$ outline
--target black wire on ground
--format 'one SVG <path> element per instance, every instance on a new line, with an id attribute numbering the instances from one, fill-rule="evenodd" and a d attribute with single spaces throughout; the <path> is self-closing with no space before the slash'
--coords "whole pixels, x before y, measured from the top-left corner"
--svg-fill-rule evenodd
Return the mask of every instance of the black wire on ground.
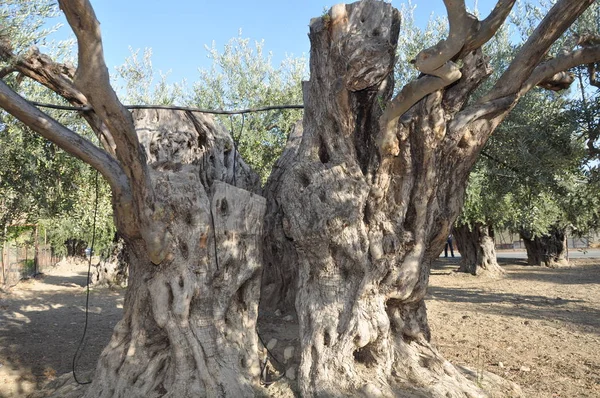
<path id="1" fill-rule="evenodd" d="M 254 328 L 258 337 L 266 351 L 264 362 L 260 363 L 260 377 L 262 385 L 268 386 L 284 378 L 285 376 L 285 367 L 273 354 L 268 348 L 259 332 L 258 325 Z M 279 367 L 283 369 L 282 373 L 276 378 L 270 381 L 267 381 L 266 373 L 266 369 L 269 358 L 275 361 Z M 258 319 L 256 323 L 258 324 Z"/>
<path id="2" fill-rule="evenodd" d="M 86 288 L 85 320 L 83 334 L 73 357 L 72 366 L 72 371 L 75 381 L 80 385 L 91 384 L 91 380 L 86 382 L 79 381 L 76 374 L 76 364 L 77 360 L 80 356 L 81 349 L 87 333 L 89 312 L 90 279 L 92 258 L 95 241 L 97 212 L 98 208 L 99 174 L 96 169 L 95 180 L 95 199 L 93 223 L 92 234 L 92 238 L 89 256 L 88 265 Z"/>

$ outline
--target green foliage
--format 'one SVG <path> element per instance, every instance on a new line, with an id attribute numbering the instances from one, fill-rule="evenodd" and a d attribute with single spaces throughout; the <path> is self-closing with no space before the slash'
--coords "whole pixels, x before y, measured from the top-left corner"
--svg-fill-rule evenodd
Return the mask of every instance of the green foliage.
<path id="1" fill-rule="evenodd" d="M 47 231 L 55 250 L 64 251 L 64 239 L 52 239 L 53 235 L 81 239 L 87 241 L 91 240 L 91 229 L 89 220 L 93 215 L 93 201 L 88 194 L 93 191 L 93 173 L 87 165 L 59 149 L 55 145 L 31 131 L 18 121 L 4 112 L 0 112 L 0 242 L 4 239 L 4 231 L 8 233 L 7 239 L 23 236 L 20 225 L 27 224 L 41 224 Z M 55 28 L 43 29 L 46 19 L 56 15 L 59 9 L 54 1 L 36 0 L 32 1 L 10 0 L 0 4 L 1 35 L 8 40 L 17 54 L 25 53 L 32 45 L 50 45 L 52 59 L 64 62 L 70 58 L 73 42 L 47 43 L 47 35 Z M 15 73 L 5 77 L 4 81 L 26 98 L 33 101 L 67 105 L 63 98 L 29 79 L 18 80 Z M 98 232 L 101 244 L 112 241 L 113 231 L 109 189 L 104 187 L 102 204 L 99 213 Z M 47 109 L 43 110 L 62 124 L 89 139 L 95 139 L 92 133 L 77 113 Z"/>
<path id="2" fill-rule="evenodd" d="M 48 18 L 57 16 L 59 12 L 58 5 L 55 1 L 45 0 L 3 0 L 0 5 L 0 39 L 5 38 L 9 38 L 14 51 L 17 53 L 27 50 L 30 46 L 44 44 L 48 35 L 59 27 L 43 28 Z"/>
<path id="3" fill-rule="evenodd" d="M 515 232 L 526 231 L 534 236 L 539 236 L 547 232 L 551 225 L 570 226 L 583 233 L 596 227 L 597 209 L 590 205 L 598 200 L 598 195 L 591 190 L 581 166 L 584 154 L 581 142 L 575 139 L 576 121 L 566 112 L 567 100 L 559 95 L 535 89 L 522 99 L 509 116 L 499 127 L 489 141 L 484 151 L 487 156 L 482 156 L 470 178 L 463 213 L 459 219 L 460 223 L 484 222 L 499 227 L 505 227 Z"/>
<path id="4" fill-rule="evenodd" d="M 34 259 L 28 259 L 23 261 L 23 265 L 21 269 L 21 275 L 24 277 L 28 277 L 34 274 L 35 272 L 35 266 Z"/>
<path id="5" fill-rule="evenodd" d="M 306 59 L 286 57 L 277 68 L 272 65 L 272 54 L 264 54 L 264 42 L 255 42 L 252 47 L 250 40 L 239 36 L 230 40 L 221 53 L 214 45 L 207 49 L 213 64 L 211 70 L 201 70 L 199 80 L 194 86 L 190 105 L 208 109 L 243 109 L 275 105 L 302 104 L 301 82 L 306 76 Z M 238 144 L 238 149 L 247 163 L 266 180 L 275 161 L 280 155 L 293 125 L 301 118 L 302 110 L 275 110 L 267 112 L 254 113 L 243 116 L 217 116 L 221 123 L 230 130 Z"/>
<path id="6" fill-rule="evenodd" d="M 64 208 L 52 218 L 43 218 L 39 220 L 40 225 L 46 229 L 48 242 L 53 248 L 56 255 L 66 255 L 65 243 L 69 238 L 86 242 L 89 247 L 92 242 L 92 235 L 94 231 L 94 219 L 96 196 L 96 178 L 97 172 L 88 166 L 83 172 L 73 183 L 76 187 L 77 199 L 69 206 Z M 99 253 L 108 253 L 111 247 L 116 230 L 113 222 L 110 186 L 99 176 L 98 181 L 98 203 L 95 226 L 94 252 Z"/>
<path id="7" fill-rule="evenodd" d="M 470 178 L 464 209 L 458 222 L 467 223 L 484 221 L 499 227 L 506 227 L 515 232 L 523 230 L 536 236 L 546 233 L 551 225 L 569 226 L 575 231 L 581 233 L 597 228 L 598 218 L 597 210 L 598 190 L 591 189 L 589 175 L 584 170 L 585 154 L 583 148 L 582 113 L 577 117 L 571 112 L 573 101 L 567 94 L 559 94 L 535 89 L 523 98 L 490 139 L 483 151 L 491 157 L 481 157 Z M 542 0 L 539 5 L 521 3 L 517 5 L 510 19 L 512 24 L 503 27 L 493 39 L 485 45 L 485 52 L 490 58 L 490 64 L 494 72 L 475 94 L 475 100 L 488 90 L 510 63 L 519 46 L 513 42 L 516 31 L 524 41 L 531 34 L 552 3 Z M 551 54 L 560 51 L 574 34 L 590 33 L 590 27 L 597 30 L 598 4 L 594 4 L 551 50 Z"/>
<path id="8" fill-rule="evenodd" d="M 168 74 L 159 73 L 158 80 L 152 66 L 152 49 L 145 49 L 142 59 L 139 59 L 139 50 L 134 51 L 130 48 L 132 55 L 125 60 L 125 63 L 116 68 L 116 85 L 121 88 L 122 95 L 122 99 L 131 104 L 173 105 L 182 103 L 186 95 L 185 90 L 186 90 L 185 81 L 172 84 L 168 83 Z"/>
<path id="9" fill-rule="evenodd" d="M 137 104 L 162 104 L 167 105 L 184 104 L 195 108 L 232 110 L 277 105 L 302 104 L 301 82 L 306 76 L 306 59 L 287 57 L 277 68 L 272 65 L 272 54 L 264 54 L 264 43 L 258 42 L 251 45 L 250 40 L 239 36 L 229 41 L 221 53 L 214 44 L 211 48 L 207 47 L 208 55 L 213 64 L 210 70 L 200 70 L 200 78 L 189 94 L 185 81 L 171 85 L 167 80 L 168 75 L 162 74 L 157 75 L 152 66 L 152 52 L 148 48 L 140 60 L 139 51 L 133 52 L 125 63 L 117 68 L 117 82 L 124 93 L 123 97 L 125 101 Z M 302 118 L 302 110 L 275 110 L 266 112 L 247 114 L 243 116 L 215 116 L 231 133 L 238 145 L 238 149 L 247 163 L 266 180 L 273 164 L 281 153 L 293 124 Z"/>

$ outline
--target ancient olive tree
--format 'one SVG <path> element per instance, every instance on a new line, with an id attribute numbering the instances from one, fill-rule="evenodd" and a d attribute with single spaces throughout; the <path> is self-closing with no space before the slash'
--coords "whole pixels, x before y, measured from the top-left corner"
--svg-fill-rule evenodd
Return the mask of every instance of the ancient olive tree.
<path id="1" fill-rule="evenodd" d="M 573 183 L 585 179 L 581 167 L 584 157 L 583 147 L 575 135 L 576 125 L 566 111 L 568 104 L 564 96 L 537 88 L 527 94 L 498 128 L 488 142 L 470 176 L 463 208 L 454 229 L 457 245 L 461 253 L 460 271 L 476 274 L 501 274 L 502 270 L 497 264 L 492 234 L 493 228 L 507 229 L 523 236 L 528 248 L 528 258 L 537 257 L 540 265 L 543 257 L 561 257 L 556 248 L 544 255 L 545 248 L 551 248 L 543 243 L 553 229 L 562 230 L 563 239 L 565 226 L 581 224 L 574 219 L 576 211 L 569 211 L 571 198 L 576 197 L 583 184 Z M 534 240 L 540 243 L 534 246 L 528 243 Z M 578 212 L 586 212 L 583 208 Z M 577 225 L 583 229 L 585 225 Z"/>
<path id="2" fill-rule="evenodd" d="M 481 48 L 503 23 L 514 2 L 502 0 L 486 19 L 479 21 L 465 11 L 463 1 L 446 1 L 450 25 L 448 38 L 418 54 L 413 63 L 423 74 L 394 93 L 392 74 L 400 15 L 384 2 L 365 2 L 336 6 L 324 17 L 312 20 L 310 27 L 311 51 L 310 81 L 304 85 L 305 111 L 301 138 L 294 135 L 266 187 L 267 205 L 265 259 L 269 275 L 277 274 L 268 290 L 280 298 L 274 302 L 294 299 L 299 319 L 302 358 L 298 376 L 302 393 L 309 396 L 351 390 L 362 386 L 372 393 L 377 390 L 391 395 L 390 385 L 409 383 L 426 386 L 432 395 L 461 392 L 476 394 L 473 386 L 463 381 L 430 345 L 424 300 L 430 264 L 442 249 L 450 227 L 461 207 L 467 175 L 488 137 L 524 94 L 538 84 L 557 84 L 570 77 L 563 71 L 600 56 L 599 46 L 566 49 L 556 55 L 548 53 L 551 46 L 592 2 L 556 2 L 492 88 L 479 99 L 469 102 L 471 94 L 491 72 Z"/>
<path id="3" fill-rule="evenodd" d="M 98 169 L 111 186 L 117 229 L 126 241 L 131 267 L 124 317 L 101 356 L 88 397 L 121 396 L 252 396 L 257 392 L 259 372 L 256 323 L 263 244 L 269 272 L 283 274 L 296 267 L 294 284 L 270 290 L 275 294 L 293 289 L 300 328 L 301 360 L 297 383 L 301 396 L 404 395 L 409 388 L 428 396 L 481 396 L 484 392 L 439 355 L 431 344 L 424 300 L 430 264 L 440 251 L 462 203 L 467 174 L 488 137 L 518 101 L 531 87 L 554 79 L 573 66 L 600 58 L 600 46 L 584 46 L 549 57 L 549 48 L 593 1 L 558 1 L 491 90 L 482 99 L 469 103 L 469 97 L 490 72 L 481 46 L 491 38 L 507 17 L 515 1 L 500 0 L 490 15 L 480 22 L 466 11 L 463 0 L 445 0 L 450 23 L 448 38 L 419 53 L 414 62 L 421 75 L 395 93 L 393 73 L 401 14 L 386 2 L 370 0 L 335 7 L 310 23 L 310 80 L 304 84 L 305 114 L 267 183 L 266 202 L 259 194 L 259 181 L 238 155 L 228 134 L 203 115 L 168 111 L 127 112 L 111 88 L 103 56 L 99 26 L 88 0 L 59 1 L 78 40 L 79 56 L 75 73 L 34 51 L 17 57 L 4 38 L 1 56 L 11 58 L 13 70 L 50 87 L 72 103 L 81 106 L 81 114 L 100 138 L 101 149 L 38 110 L 0 81 L 0 106 L 42 135 Z"/>
<path id="4" fill-rule="evenodd" d="M 511 210 L 504 199 L 503 194 L 492 188 L 490 181 L 494 175 L 495 168 L 487 168 L 484 159 L 480 158 L 469 178 L 463 206 L 460 215 L 452 229 L 455 244 L 461 255 L 458 272 L 465 272 L 475 275 L 498 276 L 504 273 L 497 261 L 494 238 L 494 227 L 501 227 L 507 214 Z"/>

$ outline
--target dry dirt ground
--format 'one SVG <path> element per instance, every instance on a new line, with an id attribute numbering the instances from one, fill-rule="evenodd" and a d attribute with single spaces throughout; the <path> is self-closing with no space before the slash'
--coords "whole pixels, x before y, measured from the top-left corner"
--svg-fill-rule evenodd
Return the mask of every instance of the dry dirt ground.
<path id="1" fill-rule="evenodd" d="M 438 262 L 432 271 L 428 303 L 433 339 L 445 356 L 453 362 L 477 370 L 495 373 L 519 384 L 527 397 L 600 397 L 600 260 L 575 260 L 571 268 L 553 269 L 526 266 L 515 259 L 502 263 L 508 275 L 499 280 L 486 279 L 455 273 L 456 261 L 452 259 Z M 85 298 L 86 266 L 63 263 L 37 279 L 22 282 L 9 290 L 0 291 L 0 398 L 24 397 L 57 376 L 72 371 L 73 357 L 82 335 L 85 319 Z M 91 290 L 88 331 L 82 354 L 76 365 L 78 377 L 84 382 L 122 313 L 123 291 L 99 288 Z M 296 329 L 289 314 L 278 314 L 279 321 L 288 323 L 286 334 Z M 290 336 L 279 336 L 281 348 L 291 343 Z M 282 355 L 275 348 L 274 355 Z"/>

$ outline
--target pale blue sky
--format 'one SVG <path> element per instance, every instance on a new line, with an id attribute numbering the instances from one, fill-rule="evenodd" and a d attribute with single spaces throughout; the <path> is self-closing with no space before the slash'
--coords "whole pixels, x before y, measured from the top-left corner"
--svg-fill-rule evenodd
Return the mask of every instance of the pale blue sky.
<path id="1" fill-rule="evenodd" d="M 233 0 L 227 1 L 185 0 L 91 0 L 101 25 L 106 59 L 112 74 L 115 66 L 123 63 L 126 57 L 130 55 L 129 47 L 136 49 L 152 48 L 154 70 L 164 72 L 171 71 L 169 81 L 179 81 L 185 78 L 189 84 L 198 78 L 197 68 L 209 68 L 210 64 L 204 45 L 210 45 L 214 41 L 220 50 L 230 38 L 237 36 L 240 28 L 243 37 L 265 41 L 264 50 L 273 52 L 273 59 L 277 62 L 287 54 L 296 56 L 309 55 L 308 25 L 311 18 L 322 15 L 324 8 L 340 2 L 333 0 L 259 0 L 249 1 Z M 415 15 L 418 25 L 425 26 L 430 14 L 446 15 L 442 0 L 413 0 L 411 4 L 416 5 Z M 487 15 L 496 2 L 492 0 L 466 0 L 467 7 L 472 9 L 476 4 L 482 15 Z M 70 34 L 70 28 L 65 25 L 57 37 L 63 38 Z M 393 0 L 392 4 L 398 7 L 407 0 Z"/>

